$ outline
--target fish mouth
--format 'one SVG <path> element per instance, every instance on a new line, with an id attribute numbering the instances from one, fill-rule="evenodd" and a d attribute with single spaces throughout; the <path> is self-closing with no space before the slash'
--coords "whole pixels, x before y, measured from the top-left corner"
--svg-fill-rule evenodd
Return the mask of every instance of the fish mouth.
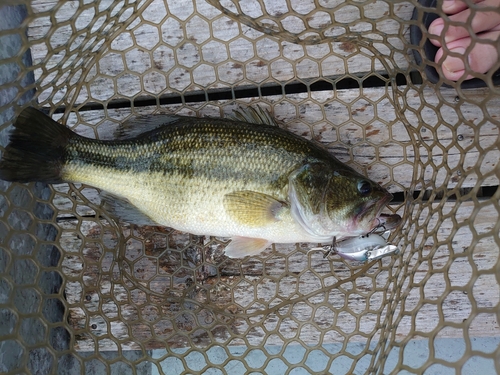
<path id="1" fill-rule="evenodd" d="M 383 222 L 387 220 L 380 218 L 384 216 L 383 212 L 382 211 L 391 200 L 392 202 L 393 196 L 393 195 L 388 192 L 386 192 L 385 196 L 376 203 L 375 202 L 374 212 L 375 214 L 373 219 L 371 223 L 371 226 L 370 231 L 374 229 L 379 226 Z"/>
<path id="2" fill-rule="evenodd" d="M 371 217 L 370 224 L 368 230 L 368 232 L 379 226 L 381 222 L 385 222 L 387 220 L 379 219 L 383 216 L 382 212 L 383 208 L 393 199 L 393 195 L 388 192 L 384 192 L 382 198 L 372 200 L 366 203 L 362 210 L 356 215 L 355 222 L 360 223 L 370 217 Z"/>

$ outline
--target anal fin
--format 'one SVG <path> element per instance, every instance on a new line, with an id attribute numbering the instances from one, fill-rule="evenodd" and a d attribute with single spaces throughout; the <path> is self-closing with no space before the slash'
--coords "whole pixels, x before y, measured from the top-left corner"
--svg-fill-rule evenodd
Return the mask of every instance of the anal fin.
<path id="1" fill-rule="evenodd" d="M 265 239 L 242 237 L 233 237 L 231 241 L 224 251 L 226 256 L 230 258 L 243 258 L 247 256 L 257 255 L 263 251 L 273 243 Z"/>

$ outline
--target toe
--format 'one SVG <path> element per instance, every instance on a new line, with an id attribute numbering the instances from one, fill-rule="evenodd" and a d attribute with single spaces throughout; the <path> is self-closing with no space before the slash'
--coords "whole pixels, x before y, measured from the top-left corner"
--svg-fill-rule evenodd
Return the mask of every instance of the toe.
<path id="1" fill-rule="evenodd" d="M 476 40 L 472 49 L 467 48 L 471 43 L 471 38 L 464 38 L 447 44 L 447 46 L 438 50 L 434 61 L 441 66 L 443 75 L 450 80 L 456 81 L 460 79 L 470 79 L 475 77 L 474 73 L 486 73 L 491 70 L 498 68 L 498 52 L 494 44 L 491 44 L 491 41 L 500 39 L 500 31 L 495 31 L 481 34 L 481 39 Z"/>
<path id="2" fill-rule="evenodd" d="M 444 26 L 444 20 L 441 18 L 437 18 L 439 19 L 434 20 L 429 26 L 428 30 L 429 34 L 439 38 L 429 38 L 432 44 L 436 45 L 437 46 L 441 46 L 442 34 L 443 34 Z"/>
<path id="3" fill-rule="evenodd" d="M 464 53 L 466 49 L 462 47 L 456 47 L 448 51 L 457 55 L 450 54 L 442 48 L 436 53 L 435 62 L 441 66 L 441 70 L 443 74 L 446 78 L 450 80 L 455 81 L 459 80 L 465 73 L 466 66 L 465 61 Z"/>
<path id="4" fill-rule="evenodd" d="M 462 11 L 468 8 L 468 6 L 466 2 L 462 0 L 443 0 L 442 5 L 442 10 L 447 14 L 454 14 L 458 12 Z M 482 0 L 475 0 L 472 2 L 476 3 Z"/>
<path id="5" fill-rule="evenodd" d="M 482 33 L 479 40 L 475 41 L 474 46 L 469 55 L 469 61 L 470 67 L 473 72 L 486 73 L 492 69 L 496 70 L 498 69 L 499 53 L 495 42 L 500 40 L 500 31 L 492 31 L 490 32 Z"/>
<path id="6" fill-rule="evenodd" d="M 434 20 L 429 27 L 429 33 L 435 37 L 430 39 L 434 45 L 439 46 L 464 38 L 468 37 L 472 34 L 476 34 L 487 31 L 496 29 L 500 27 L 500 14 L 497 9 L 500 5 L 500 0 L 484 0 L 479 3 L 477 9 L 466 9 L 448 16 L 449 20 L 441 18 Z M 447 3 L 449 1 L 444 1 L 443 6 Z M 453 3 L 456 1 L 449 0 Z M 461 3 L 461 1 L 456 2 Z"/>

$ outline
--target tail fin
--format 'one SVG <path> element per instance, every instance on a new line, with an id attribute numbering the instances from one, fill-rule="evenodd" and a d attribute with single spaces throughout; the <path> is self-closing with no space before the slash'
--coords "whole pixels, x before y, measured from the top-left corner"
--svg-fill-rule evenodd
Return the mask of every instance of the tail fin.
<path id="1" fill-rule="evenodd" d="M 37 181 L 51 183 L 61 182 L 61 168 L 64 162 L 66 147 L 70 138 L 75 135 L 69 128 L 56 122 L 41 112 L 33 108 L 26 108 L 21 113 L 14 124 L 14 128 L 10 136 L 10 142 L 7 146 L 0 162 L 0 179 L 8 181 L 25 182 Z"/>

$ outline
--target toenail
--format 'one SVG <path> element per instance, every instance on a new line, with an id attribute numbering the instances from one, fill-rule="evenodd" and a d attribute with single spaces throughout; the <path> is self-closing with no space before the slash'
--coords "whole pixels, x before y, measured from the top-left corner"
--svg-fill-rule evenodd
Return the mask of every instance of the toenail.
<path id="1" fill-rule="evenodd" d="M 442 9 L 445 13 L 446 12 L 450 9 L 454 9 L 455 7 L 456 0 L 444 0 L 442 4 Z"/>
<path id="2" fill-rule="evenodd" d="M 443 68 L 452 73 L 462 71 L 466 68 L 464 59 L 466 59 L 465 53 L 466 49 L 462 47 L 458 47 L 449 51 L 462 56 L 450 56 L 450 55 L 446 56 L 442 62 Z"/>
<path id="3" fill-rule="evenodd" d="M 440 36 L 442 35 L 444 27 L 444 23 L 442 19 L 438 19 L 431 23 L 431 24 L 429 27 L 428 32 L 433 35 Z"/>

